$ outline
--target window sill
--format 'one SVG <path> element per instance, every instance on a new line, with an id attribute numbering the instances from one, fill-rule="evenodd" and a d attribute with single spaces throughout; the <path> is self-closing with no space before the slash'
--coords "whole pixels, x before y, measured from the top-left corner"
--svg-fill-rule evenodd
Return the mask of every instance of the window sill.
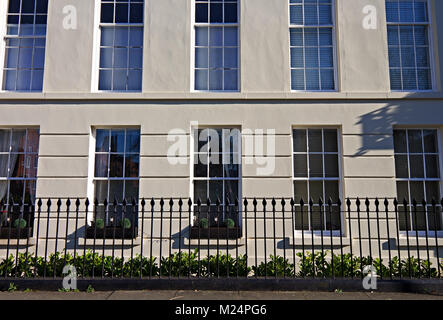
<path id="1" fill-rule="evenodd" d="M 121 246 L 140 246 L 141 244 L 141 237 L 136 237 L 138 238 L 130 239 L 100 239 L 80 238 L 78 240 L 78 245 L 81 246 L 92 247 L 95 245 L 96 248 L 106 246 L 104 247 Z"/>
<path id="2" fill-rule="evenodd" d="M 343 247 L 350 246 L 350 240 L 349 236 L 342 235 L 341 239 L 339 234 L 333 234 L 332 239 L 329 233 L 325 232 L 323 235 L 323 242 L 321 236 L 314 234 L 313 238 L 312 235 L 305 233 L 304 238 L 302 238 L 301 234 L 298 234 L 294 237 L 289 237 L 289 245 L 296 247 L 302 247 L 304 243 L 304 247 L 320 246 L 322 245 L 329 247 L 331 246 L 331 240 L 334 247 Z"/>
<path id="3" fill-rule="evenodd" d="M 27 247 L 33 246 L 37 243 L 36 242 L 35 238 L 31 238 L 27 239 L 10 239 L 9 242 L 9 246 L 29 246 Z M 8 246 L 8 239 L 0 239 L 0 246 Z"/>
<path id="4" fill-rule="evenodd" d="M 437 243 L 439 247 L 443 247 L 443 239 L 439 236 L 436 241 L 435 237 L 433 236 L 428 236 L 428 240 L 426 242 L 426 237 L 424 236 L 419 235 L 418 240 L 418 246 L 417 243 L 417 239 L 415 235 L 410 235 L 409 238 L 409 247 L 427 247 L 425 246 L 432 247 L 437 247 Z M 400 236 L 400 239 L 395 239 L 396 245 L 400 247 L 408 247 L 408 240 L 406 236 Z"/>
<path id="5" fill-rule="evenodd" d="M 215 247 L 218 245 L 219 247 L 234 246 L 238 247 L 245 246 L 246 242 L 245 237 L 244 237 L 237 239 L 228 239 L 228 240 L 221 238 L 217 241 L 217 239 L 202 239 L 204 238 L 198 239 L 190 239 L 186 237 L 185 239 L 184 237 L 184 242 L 185 246 L 206 247 Z"/>

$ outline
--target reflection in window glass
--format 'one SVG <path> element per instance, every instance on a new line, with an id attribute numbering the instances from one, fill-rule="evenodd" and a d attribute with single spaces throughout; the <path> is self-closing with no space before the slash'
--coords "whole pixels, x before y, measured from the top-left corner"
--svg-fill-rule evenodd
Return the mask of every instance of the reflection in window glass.
<path id="1" fill-rule="evenodd" d="M 341 216 L 337 205 L 337 201 L 340 197 L 340 179 L 339 164 L 338 131 L 335 129 L 293 129 L 293 174 L 294 192 L 296 204 L 299 205 L 301 198 L 307 205 L 311 198 L 315 204 L 312 213 L 306 212 L 302 215 L 300 211 L 296 212 L 295 223 L 296 230 L 340 230 L 341 224 Z M 330 209 L 326 204 L 330 198 L 333 204 Z M 318 205 L 320 198 L 325 204 L 321 207 Z"/>
<path id="2" fill-rule="evenodd" d="M 9 0 L 7 19 L 7 33 L 5 38 L 6 46 L 6 54 L 4 68 L 4 80 L 3 89 L 10 91 L 42 91 L 45 56 L 46 32 L 48 4 L 48 0 Z"/>
<path id="3" fill-rule="evenodd" d="M 399 211 L 400 229 L 404 231 L 422 231 L 426 230 L 430 231 L 441 230 L 441 210 L 438 206 L 435 213 L 432 204 L 432 198 L 438 203 L 440 198 L 440 175 L 439 156 L 437 130 L 423 129 L 398 129 L 394 131 L 394 145 L 395 165 L 397 185 L 397 197 L 400 203 Z M 419 205 L 416 213 L 410 206 L 406 209 L 403 205 L 404 199 L 411 205 L 415 199 Z M 427 208 L 421 206 L 424 199 L 427 203 Z"/>
<path id="4" fill-rule="evenodd" d="M 143 50 L 143 24 L 144 0 L 138 0 L 124 1 L 118 0 L 101 0 L 101 23 L 100 27 L 101 33 L 100 55 L 99 78 L 99 90 L 118 91 L 141 91 L 142 82 Z"/>

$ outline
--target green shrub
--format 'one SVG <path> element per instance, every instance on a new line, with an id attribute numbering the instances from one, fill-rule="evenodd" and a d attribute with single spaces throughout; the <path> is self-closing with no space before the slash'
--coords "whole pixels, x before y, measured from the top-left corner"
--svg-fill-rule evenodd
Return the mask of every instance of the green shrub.
<path id="1" fill-rule="evenodd" d="M 124 218 L 121 222 L 121 224 L 122 228 L 126 229 L 130 229 L 132 224 L 131 225 L 131 221 L 127 218 Z"/>
<path id="2" fill-rule="evenodd" d="M 273 276 L 282 277 L 286 276 L 289 277 L 294 277 L 294 265 L 287 260 L 280 256 L 275 256 L 271 255 L 269 260 L 265 262 L 261 262 L 258 266 L 253 266 L 252 269 L 255 276 L 259 276 L 261 277 L 266 276 L 275 277 Z"/>
<path id="3" fill-rule="evenodd" d="M 205 229 L 209 227 L 209 222 L 207 218 L 201 218 L 199 221 L 199 225 L 201 228 L 205 228 Z"/>
<path id="4" fill-rule="evenodd" d="M 24 218 L 20 218 L 15 220 L 14 219 L 13 226 L 14 228 L 18 228 L 22 229 L 26 228 L 27 224 L 26 220 L 22 219 Z"/>
<path id="5" fill-rule="evenodd" d="M 101 218 L 95 220 L 95 224 L 96 228 L 102 230 L 100 229 L 104 229 L 105 224 L 103 219 L 99 219 Z"/>
<path id="6" fill-rule="evenodd" d="M 233 228 L 235 227 L 235 223 L 233 219 L 228 218 L 225 222 L 226 226 L 229 228 Z"/>

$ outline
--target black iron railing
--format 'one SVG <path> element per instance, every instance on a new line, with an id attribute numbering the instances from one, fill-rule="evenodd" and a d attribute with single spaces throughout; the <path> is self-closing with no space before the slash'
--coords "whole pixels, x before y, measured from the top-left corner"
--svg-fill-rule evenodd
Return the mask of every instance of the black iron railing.
<path id="1" fill-rule="evenodd" d="M 441 278 L 442 209 L 443 201 L 412 202 L 383 199 L 348 199 L 344 201 L 309 201 L 277 198 L 245 199 L 233 203 L 207 200 L 194 203 L 189 199 L 171 199 L 107 201 L 90 203 L 88 199 L 65 200 L 39 199 L 36 204 L 26 203 L 1 202 L 0 278 L 33 278 L 62 277 L 66 265 L 74 266 L 79 277 L 88 278 L 221 277 L 271 278 L 355 278 L 364 277 L 364 268 L 371 265 L 381 279 L 418 278 Z"/>

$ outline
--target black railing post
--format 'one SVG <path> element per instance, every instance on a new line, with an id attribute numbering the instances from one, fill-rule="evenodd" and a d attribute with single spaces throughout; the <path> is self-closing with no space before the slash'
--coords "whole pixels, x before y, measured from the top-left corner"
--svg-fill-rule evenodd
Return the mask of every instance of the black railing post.
<path id="1" fill-rule="evenodd" d="M 393 278 L 392 262 L 391 251 L 391 240 L 390 236 L 389 219 L 389 202 L 387 198 L 385 198 L 384 202 L 386 218 L 387 237 L 388 241 L 387 243 L 388 245 L 388 249 L 389 269 L 389 274 L 392 281 Z"/>
<path id="2" fill-rule="evenodd" d="M 352 230 L 351 215 L 351 200 L 348 198 L 347 197 L 346 204 L 347 210 L 347 214 L 349 233 L 349 243 L 350 247 L 351 265 L 351 277 L 353 280 L 354 276 L 354 265 L 353 246 Z"/>
<path id="3" fill-rule="evenodd" d="M 179 255 L 178 277 L 179 279 L 181 275 L 182 253 L 181 251 L 182 233 L 182 214 L 183 200 L 180 198 L 178 202 L 179 209 L 179 234 L 178 239 L 179 251 L 178 255 Z"/>
<path id="4" fill-rule="evenodd" d="M 399 216 L 398 207 L 399 203 L 397 199 L 394 199 L 393 205 L 394 203 L 394 208 L 396 223 L 396 232 L 397 242 L 398 262 L 398 269 L 399 277 L 402 278 L 402 263 L 401 259 L 400 240 L 400 233 Z"/>
<path id="5" fill-rule="evenodd" d="M 150 269 L 149 274 L 149 278 L 152 278 L 153 264 L 153 238 L 154 226 L 153 228 L 154 222 L 154 212 L 155 202 L 154 198 L 151 198 L 150 204 L 151 208 L 151 215 L 150 234 L 150 262 L 149 260 L 150 265 L 149 267 Z"/>
<path id="6" fill-rule="evenodd" d="M 417 209 L 417 202 L 415 198 L 414 198 L 412 202 L 415 226 L 416 245 L 417 250 L 418 266 L 418 278 L 421 278 L 421 268 L 420 249 L 418 233 L 419 228 L 418 228 Z"/>
<path id="7" fill-rule="evenodd" d="M 363 255 L 362 248 L 361 229 L 360 211 L 360 207 L 361 203 L 359 198 L 357 196 L 356 205 L 357 210 L 358 228 L 358 232 L 359 236 L 358 237 L 359 241 L 360 259 L 360 268 L 361 278 L 363 278 Z"/>
<path id="8" fill-rule="evenodd" d="M 44 266 L 43 277 L 46 278 L 47 264 L 48 243 L 49 238 L 49 234 L 50 216 L 50 208 L 52 203 L 50 198 L 47 201 L 47 217 L 46 234 L 45 245 L 45 249 Z"/>
<path id="9" fill-rule="evenodd" d="M 412 278 L 412 264 L 410 252 L 409 230 L 409 226 L 408 209 L 408 203 L 406 199 L 404 199 L 403 204 L 405 212 L 406 222 L 406 231 L 407 243 L 408 261 L 409 273 L 409 277 Z M 411 227 L 411 232 L 412 230 L 412 225 Z"/>
<path id="10" fill-rule="evenodd" d="M 379 207 L 380 203 L 377 197 L 375 200 L 376 217 L 377 227 L 378 245 L 379 256 L 380 266 L 380 278 L 382 281 L 383 277 L 383 262 L 381 250 L 381 237 L 380 232 L 379 213 Z"/>
<path id="11" fill-rule="evenodd" d="M 249 277 L 248 276 L 248 257 L 249 259 L 248 250 L 248 222 L 247 218 L 248 214 L 248 201 L 246 197 L 243 202 L 244 206 L 244 210 L 245 226 L 245 269 L 245 278 Z"/>
<path id="12" fill-rule="evenodd" d="M 423 199 L 422 202 L 422 204 L 425 216 L 425 233 L 427 260 L 428 266 L 427 264 L 428 272 L 428 278 L 431 278 L 431 263 L 430 258 L 429 241 L 428 236 L 429 220 L 427 207 L 427 203 L 425 199 Z"/>
<path id="13" fill-rule="evenodd" d="M 144 239 L 145 233 L 144 235 L 145 216 L 145 207 L 146 203 L 145 198 L 142 198 L 141 203 L 141 210 L 142 214 L 141 225 L 141 233 L 140 237 L 141 241 L 140 254 L 140 279 L 144 278 L 143 277 L 143 272 L 144 258 L 143 253 Z"/>

